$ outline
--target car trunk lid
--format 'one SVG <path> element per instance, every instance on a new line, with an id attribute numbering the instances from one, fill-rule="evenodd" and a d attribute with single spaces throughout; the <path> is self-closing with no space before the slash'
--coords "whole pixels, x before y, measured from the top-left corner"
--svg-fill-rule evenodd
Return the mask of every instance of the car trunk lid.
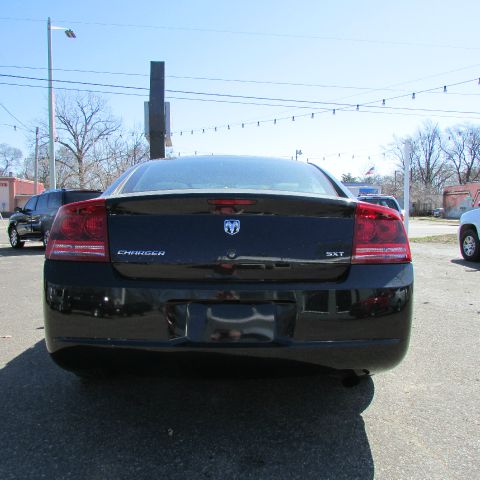
<path id="1" fill-rule="evenodd" d="M 220 281 L 337 281 L 347 273 L 351 259 L 355 203 L 348 199 L 293 194 L 263 193 L 182 193 L 122 196 L 107 200 L 109 238 L 111 259 L 115 269 L 123 276 L 140 279 Z"/>

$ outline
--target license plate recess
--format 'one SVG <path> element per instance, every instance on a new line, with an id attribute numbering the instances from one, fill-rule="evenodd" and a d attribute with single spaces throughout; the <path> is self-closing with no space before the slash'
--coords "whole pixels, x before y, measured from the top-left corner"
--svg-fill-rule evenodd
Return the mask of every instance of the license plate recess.
<path id="1" fill-rule="evenodd" d="M 252 304 L 230 303 L 213 303 L 209 304 L 197 303 L 190 303 L 187 307 L 186 335 L 189 340 L 194 342 L 219 344 L 224 343 L 271 343 L 286 337 L 292 338 L 295 318 L 295 308 L 293 304 L 283 303 L 266 303 Z"/>

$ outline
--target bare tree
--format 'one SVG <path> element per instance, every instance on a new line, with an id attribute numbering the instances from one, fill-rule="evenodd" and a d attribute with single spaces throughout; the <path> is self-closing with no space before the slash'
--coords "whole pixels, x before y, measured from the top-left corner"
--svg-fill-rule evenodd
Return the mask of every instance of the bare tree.
<path id="1" fill-rule="evenodd" d="M 57 99 L 56 107 L 57 131 L 58 136 L 57 143 L 64 147 L 63 155 L 58 155 L 57 162 L 76 173 L 76 186 L 80 188 L 87 188 L 91 180 L 90 175 L 95 168 L 95 157 L 92 153 L 96 144 L 118 131 L 120 127 L 119 121 L 113 118 L 108 109 L 105 100 L 92 94 L 70 97 L 62 96 Z"/>
<path id="2" fill-rule="evenodd" d="M 138 127 L 129 132 L 122 131 L 120 122 L 111 116 L 104 100 L 92 95 L 87 96 L 61 97 L 57 103 L 57 123 L 58 137 L 56 141 L 56 169 L 57 185 L 61 188 L 92 188 L 104 190 L 115 179 L 128 168 L 149 158 L 149 146 L 144 135 Z M 38 122 L 41 126 L 38 178 L 48 189 L 49 183 L 48 158 L 48 129 L 46 123 Z M 24 161 L 23 176 L 31 180 L 34 176 L 34 156 L 32 152 Z M 30 149 L 33 150 L 35 140 L 31 139 Z"/>
<path id="3" fill-rule="evenodd" d="M 403 178 L 399 176 L 393 175 L 385 175 L 387 176 L 378 177 L 375 183 L 382 187 L 382 193 L 386 195 L 391 195 L 397 197 L 402 196 Z"/>
<path id="4" fill-rule="evenodd" d="M 92 154 L 95 158 L 94 167 L 91 171 L 95 178 L 96 186 L 103 190 L 119 176 L 119 175 L 132 166 L 149 159 L 149 146 L 145 139 L 145 135 L 136 128 L 130 132 L 110 136 L 104 139 L 95 146 Z"/>
<path id="5" fill-rule="evenodd" d="M 20 165 L 20 161 L 22 158 L 22 152 L 18 148 L 12 147 L 8 144 L 2 143 L 0 146 L 0 176 L 7 176 L 11 172 L 15 172 Z"/>
<path id="6" fill-rule="evenodd" d="M 410 138 L 411 144 L 410 158 L 408 160 L 410 164 L 410 178 L 412 185 L 417 184 L 421 190 L 427 193 L 440 193 L 448 179 L 452 176 L 453 172 L 445 158 L 442 148 L 442 141 L 441 132 L 437 124 L 427 121 L 418 129 L 414 136 Z M 404 145 L 407 138 L 394 137 L 394 140 L 385 151 L 386 155 L 395 159 L 398 166 L 403 172 L 405 165 Z"/>
<path id="7" fill-rule="evenodd" d="M 47 186 L 49 178 L 48 165 L 48 152 L 47 145 L 41 145 L 39 148 L 39 159 L 37 169 L 37 180 Z M 34 180 L 35 176 L 35 155 L 33 151 L 23 160 L 22 170 L 20 174 L 21 178 L 24 178 L 28 180 Z"/>
<path id="8" fill-rule="evenodd" d="M 451 127 L 446 130 L 446 135 L 442 143 L 442 148 L 447 160 L 454 168 L 459 185 L 480 180 L 480 127 L 469 125 L 468 124 Z"/>
<path id="9" fill-rule="evenodd" d="M 407 140 L 413 141 L 410 137 L 399 137 L 394 134 L 393 140 L 387 147 L 382 150 L 386 159 L 392 159 L 396 162 L 396 167 L 399 171 L 404 172 L 406 159 L 405 158 L 405 144 Z M 410 163 L 410 176 L 412 181 L 416 181 L 419 177 L 418 169 L 417 165 L 413 160 L 413 148 L 410 152 L 409 165 Z"/>
<path id="10" fill-rule="evenodd" d="M 441 146 L 441 133 L 438 124 L 434 124 L 430 121 L 426 121 L 423 125 L 417 132 L 413 139 L 412 146 L 412 158 L 418 173 L 418 179 L 423 186 L 427 189 L 431 189 L 438 192 L 442 191 L 446 181 L 452 174 L 445 160 Z"/>
<path id="11" fill-rule="evenodd" d="M 74 168 L 74 162 L 70 160 L 70 165 L 68 165 L 66 156 L 70 155 L 71 160 L 71 153 L 63 147 L 57 151 L 57 165 L 56 171 L 57 185 L 61 188 L 75 187 L 78 185 Z M 37 170 L 37 180 L 44 185 L 46 189 L 50 189 L 50 174 L 49 169 L 48 144 L 44 144 L 39 147 L 39 152 Z M 30 180 L 34 180 L 35 176 L 35 157 L 33 151 L 25 158 L 20 176 L 23 178 Z"/>

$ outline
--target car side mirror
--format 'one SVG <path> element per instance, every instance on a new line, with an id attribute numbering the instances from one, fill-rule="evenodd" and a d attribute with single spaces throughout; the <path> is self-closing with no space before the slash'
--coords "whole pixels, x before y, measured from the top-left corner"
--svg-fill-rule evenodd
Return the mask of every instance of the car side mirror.
<path id="1" fill-rule="evenodd" d="M 14 212 L 20 213 L 24 211 L 23 210 L 21 207 L 15 207 Z"/>

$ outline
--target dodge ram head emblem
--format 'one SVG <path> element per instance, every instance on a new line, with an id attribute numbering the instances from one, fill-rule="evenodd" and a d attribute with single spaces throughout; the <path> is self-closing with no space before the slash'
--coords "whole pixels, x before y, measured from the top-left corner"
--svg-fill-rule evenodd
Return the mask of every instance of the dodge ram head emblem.
<path id="1" fill-rule="evenodd" d="M 228 219 L 224 221 L 224 230 L 227 234 L 232 235 L 233 235 L 237 234 L 240 230 L 240 220 L 236 220 Z"/>

